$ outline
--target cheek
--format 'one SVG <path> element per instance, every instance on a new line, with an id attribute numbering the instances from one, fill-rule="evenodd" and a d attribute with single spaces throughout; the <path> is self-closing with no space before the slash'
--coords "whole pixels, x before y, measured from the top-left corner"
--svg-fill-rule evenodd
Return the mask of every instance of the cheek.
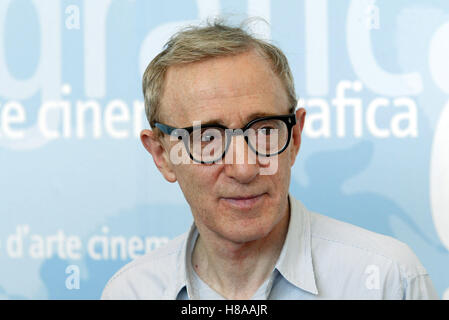
<path id="1" fill-rule="evenodd" d="M 292 167 L 294 163 L 296 158 L 296 154 L 292 144 L 293 144 L 293 136 L 289 146 L 285 151 L 285 155 L 286 161 L 284 162 L 288 163 L 289 167 Z"/>
<path id="2" fill-rule="evenodd" d="M 188 203 L 193 207 L 197 207 L 199 203 L 204 202 L 211 198 L 214 194 L 215 187 L 215 183 L 217 180 L 217 170 L 212 166 L 206 166 L 193 164 L 179 165 L 175 169 L 176 176 L 181 189 Z"/>
<path id="3" fill-rule="evenodd" d="M 292 160 L 294 160 L 294 154 L 290 148 L 289 148 L 283 154 L 282 153 L 278 159 L 278 170 L 276 174 L 276 183 L 278 184 L 285 185 L 288 187 L 290 179 L 291 170 L 292 164 L 293 166 Z"/>
<path id="4" fill-rule="evenodd" d="M 271 182 L 272 183 L 276 201 L 279 203 L 277 204 L 284 202 L 284 197 L 288 194 L 290 186 L 291 176 L 291 167 L 290 158 L 291 160 L 290 154 L 285 154 L 285 156 L 279 159 L 278 168 L 277 174 L 272 177 Z"/>

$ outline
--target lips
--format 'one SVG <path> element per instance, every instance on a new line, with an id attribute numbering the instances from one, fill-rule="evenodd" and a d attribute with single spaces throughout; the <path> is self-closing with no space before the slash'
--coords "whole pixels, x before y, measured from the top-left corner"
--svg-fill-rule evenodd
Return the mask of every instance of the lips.
<path id="1" fill-rule="evenodd" d="M 247 210 L 252 208 L 256 206 L 263 198 L 265 194 L 265 193 L 260 194 L 246 196 L 224 197 L 222 199 L 226 204 L 230 206 L 238 209 Z"/>

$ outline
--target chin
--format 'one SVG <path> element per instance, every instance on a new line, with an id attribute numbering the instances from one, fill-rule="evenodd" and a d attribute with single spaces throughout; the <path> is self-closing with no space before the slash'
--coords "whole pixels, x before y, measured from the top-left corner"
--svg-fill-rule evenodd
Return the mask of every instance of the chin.
<path id="1" fill-rule="evenodd" d="M 225 238 L 235 243 L 240 243 L 240 244 L 257 240 L 261 239 L 267 236 L 274 228 L 276 224 L 270 223 L 261 223 L 257 221 L 248 221 L 248 223 L 243 224 L 235 223 L 226 230 L 222 230 L 221 235 Z"/>

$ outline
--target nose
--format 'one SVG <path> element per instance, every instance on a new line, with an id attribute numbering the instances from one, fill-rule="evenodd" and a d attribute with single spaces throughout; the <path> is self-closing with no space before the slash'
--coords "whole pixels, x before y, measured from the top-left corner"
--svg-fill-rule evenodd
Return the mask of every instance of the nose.
<path id="1" fill-rule="evenodd" d="M 226 153 L 224 161 L 225 165 L 225 171 L 226 175 L 234 179 L 240 183 L 245 184 L 249 183 L 255 179 L 259 173 L 260 169 L 257 160 L 256 155 L 249 147 L 242 135 L 232 136 L 230 144 Z"/>

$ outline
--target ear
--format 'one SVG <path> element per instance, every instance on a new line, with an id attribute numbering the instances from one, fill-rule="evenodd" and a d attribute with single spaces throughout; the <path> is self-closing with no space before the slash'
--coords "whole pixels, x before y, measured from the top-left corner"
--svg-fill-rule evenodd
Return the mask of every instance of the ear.
<path id="1" fill-rule="evenodd" d="M 299 108 L 296 112 L 297 123 L 293 126 L 292 131 L 291 143 L 292 145 L 292 151 L 290 154 L 291 158 L 290 161 L 292 167 L 294 163 L 301 145 L 301 141 L 302 133 L 304 126 L 306 114 L 306 110 L 303 108 Z"/>
<path id="2" fill-rule="evenodd" d="M 153 131 L 146 129 L 141 131 L 140 136 L 141 141 L 146 150 L 152 155 L 155 164 L 166 180 L 172 183 L 177 181 L 173 166 L 169 159 L 169 153 L 166 149 L 167 147 L 162 142 L 156 135 Z"/>

